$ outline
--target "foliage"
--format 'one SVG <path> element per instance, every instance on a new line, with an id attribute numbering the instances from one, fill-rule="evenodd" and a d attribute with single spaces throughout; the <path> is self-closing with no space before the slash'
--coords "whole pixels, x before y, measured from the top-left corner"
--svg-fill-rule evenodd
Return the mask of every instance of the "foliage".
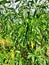
<path id="1" fill-rule="evenodd" d="M 15 1 L 11 0 L 6 1 L 8 0 L 1 0 L 0 3 L 0 7 L 1 5 L 0 10 L 0 65 L 49 65 L 49 10 L 48 12 L 46 8 L 48 8 L 48 0 L 42 3 L 41 4 L 42 0 L 13 0 Z M 18 3 L 16 7 L 14 9 L 13 6 L 12 5 L 16 3 Z M 9 6 L 5 6 L 7 2 L 8 5 L 9 3 Z M 18 7 L 18 11 L 16 13 L 16 10 Z M 31 11 L 33 8 L 34 10 L 33 12 Z M 11 5 L 12 7 L 10 7 Z"/>
<path id="2" fill-rule="evenodd" d="M 7 65 L 5 64 L 11 65 L 15 65 L 13 64 L 19 65 L 17 64 L 22 65 L 49 65 L 49 46 L 48 48 L 49 44 L 49 14 L 48 16 L 49 13 L 45 14 L 43 14 L 38 18 L 37 18 L 30 16 L 30 19 L 27 18 L 23 19 L 21 17 L 21 20 L 17 22 L 16 20 L 16 22 L 12 21 L 5 20 L 8 18 L 6 16 L 6 19 L 4 14 L 4 16 L 2 15 L 1 14 L 0 21 L 0 65 Z"/>

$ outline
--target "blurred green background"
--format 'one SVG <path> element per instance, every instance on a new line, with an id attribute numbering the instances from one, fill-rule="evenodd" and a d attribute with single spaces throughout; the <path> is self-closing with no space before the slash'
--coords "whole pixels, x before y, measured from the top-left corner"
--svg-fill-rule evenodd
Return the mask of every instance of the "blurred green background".
<path id="1" fill-rule="evenodd" d="M 49 65 L 49 0 L 43 0 L 45 1 L 41 0 L 1 0 L 0 3 L 0 65 Z"/>

